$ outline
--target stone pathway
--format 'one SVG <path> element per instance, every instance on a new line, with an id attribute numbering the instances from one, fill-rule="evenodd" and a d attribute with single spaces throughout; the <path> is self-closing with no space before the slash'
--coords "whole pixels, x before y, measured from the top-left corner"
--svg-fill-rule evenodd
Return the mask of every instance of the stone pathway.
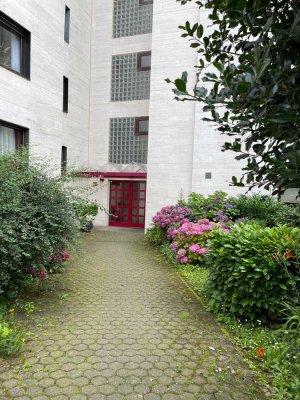
<path id="1" fill-rule="evenodd" d="M 129 230 L 119 231 L 97 230 L 84 236 L 83 249 L 68 268 L 63 278 L 64 286 L 53 292 L 47 292 L 35 298 L 36 310 L 28 317 L 27 325 L 32 332 L 32 337 L 26 344 L 22 357 L 0 367 L 0 399 L 39 400 L 55 399 L 90 400 L 228 400 L 254 400 L 267 399 L 264 390 L 257 382 L 256 376 L 243 361 L 241 356 L 187 287 L 179 278 L 174 269 L 162 261 L 155 250 L 146 246 L 141 232 Z"/>

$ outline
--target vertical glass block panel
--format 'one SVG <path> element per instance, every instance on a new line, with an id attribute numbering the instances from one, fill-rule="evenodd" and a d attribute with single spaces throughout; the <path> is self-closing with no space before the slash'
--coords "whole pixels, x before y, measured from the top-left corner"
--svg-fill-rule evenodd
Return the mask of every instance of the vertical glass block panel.
<path id="1" fill-rule="evenodd" d="M 113 21 L 113 37 L 115 38 L 131 36 L 148 33 L 152 33 L 153 7 L 153 2 L 148 1 L 134 0 L 114 0 Z"/>
<path id="2" fill-rule="evenodd" d="M 112 56 L 111 101 L 127 101 L 136 100 L 149 99 L 150 95 L 150 84 L 151 72 L 150 70 L 140 71 L 137 68 L 138 53 L 128 53 L 130 54 L 116 55 Z"/>
<path id="3" fill-rule="evenodd" d="M 135 118 L 115 118 L 110 120 L 110 130 L 109 153 L 109 162 L 119 164 L 127 164 L 134 163 L 145 164 L 147 163 L 148 143 L 148 135 L 136 136 L 135 133 Z"/>

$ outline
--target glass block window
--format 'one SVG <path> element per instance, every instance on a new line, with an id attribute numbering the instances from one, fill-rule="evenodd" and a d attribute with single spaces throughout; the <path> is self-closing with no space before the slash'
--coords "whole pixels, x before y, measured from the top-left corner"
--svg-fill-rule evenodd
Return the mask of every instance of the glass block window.
<path id="1" fill-rule="evenodd" d="M 112 73 L 111 96 L 111 101 L 125 101 L 136 100 L 149 99 L 150 95 L 150 88 L 151 68 L 147 67 L 147 69 L 139 68 L 140 54 L 146 54 L 146 53 L 128 53 L 130 54 L 116 55 L 112 57 Z M 151 57 L 151 53 L 147 52 L 148 62 Z"/>
<path id="2" fill-rule="evenodd" d="M 113 23 L 113 37 L 115 38 L 124 37 L 148 33 L 152 33 L 153 7 L 153 0 L 114 0 Z"/>
<path id="3" fill-rule="evenodd" d="M 113 163 L 122 164 L 138 163 L 145 164 L 147 163 L 148 142 L 148 135 L 135 135 L 135 130 L 136 118 L 115 118 L 110 120 L 110 131 L 109 154 L 109 162 Z"/>

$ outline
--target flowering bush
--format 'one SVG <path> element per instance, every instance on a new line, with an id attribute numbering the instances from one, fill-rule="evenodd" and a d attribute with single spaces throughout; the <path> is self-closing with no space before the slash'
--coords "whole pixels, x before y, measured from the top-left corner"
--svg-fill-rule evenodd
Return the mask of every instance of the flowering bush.
<path id="1" fill-rule="evenodd" d="M 207 219 L 203 219 L 196 222 L 186 222 L 176 229 L 173 229 L 171 233 L 171 238 L 173 241 L 170 246 L 171 250 L 176 254 L 176 258 L 180 263 L 185 264 L 189 263 L 192 264 L 198 264 L 202 262 L 204 258 L 206 251 L 206 245 L 207 241 L 213 234 L 213 230 L 221 226 Z"/>
<path id="2" fill-rule="evenodd" d="M 58 254 L 54 255 L 53 254 L 48 262 L 42 262 L 42 260 L 38 260 L 30 266 L 27 269 L 27 273 L 33 277 L 36 278 L 44 279 L 48 277 L 48 274 L 51 274 L 61 272 L 64 270 L 64 263 L 69 259 L 70 255 L 66 251 L 62 250 Z"/>
<path id="3" fill-rule="evenodd" d="M 53 176 L 53 171 L 41 161 L 32 159 L 29 166 L 28 157 L 26 153 L 7 154 L 0 156 L 0 218 L 1 222 L 0 231 L 0 296 L 14 298 L 28 279 L 28 270 L 34 270 L 37 276 L 44 279 L 51 268 L 51 256 L 56 255 L 74 241 L 78 233 L 78 223 L 73 212 L 72 201 L 72 195 L 64 182 Z"/>
<path id="4" fill-rule="evenodd" d="M 181 207 L 177 205 L 173 206 L 172 204 L 171 206 L 167 206 L 162 208 L 153 218 L 153 220 L 154 224 L 158 225 L 162 228 L 168 229 L 168 228 L 172 227 L 179 226 L 186 222 L 189 222 L 188 216 L 190 213 L 190 209 L 186 207 Z"/>
<path id="5" fill-rule="evenodd" d="M 224 222 L 233 221 L 240 216 L 240 211 L 237 206 L 232 204 L 232 199 L 224 192 L 218 191 L 213 194 L 206 197 L 200 194 L 193 192 L 189 195 L 188 200 L 186 204 L 191 211 L 191 219 L 195 221 L 201 218 L 207 218 L 210 220 L 217 222 Z"/>

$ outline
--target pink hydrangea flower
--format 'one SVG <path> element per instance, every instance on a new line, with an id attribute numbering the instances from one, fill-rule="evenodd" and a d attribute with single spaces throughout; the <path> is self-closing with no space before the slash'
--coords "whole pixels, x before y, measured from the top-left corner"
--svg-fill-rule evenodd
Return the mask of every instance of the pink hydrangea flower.
<path id="1" fill-rule="evenodd" d="M 47 277 L 47 272 L 44 270 L 40 270 L 39 272 L 39 276 L 42 280 L 43 279 Z"/>
<path id="2" fill-rule="evenodd" d="M 182 264 L 187 264 L 189 260 L 187 256 L 185 256 L 181 258 L 180 261 Z"/>

